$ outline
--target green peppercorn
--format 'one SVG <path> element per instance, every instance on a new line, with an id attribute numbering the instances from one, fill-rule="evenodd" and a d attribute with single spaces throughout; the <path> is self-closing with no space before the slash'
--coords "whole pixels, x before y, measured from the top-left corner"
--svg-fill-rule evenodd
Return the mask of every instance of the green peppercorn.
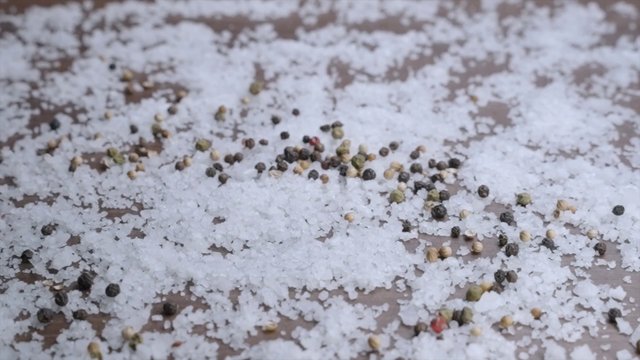
<path id="1" fill-rule="evenodd" d="M 68 300 L 68 295 L 64 292 L 60 291 L 60 292 L 55 293 L 54 298 L 54 302 L 59 306 L 64 306 L 68 304 L 69 298 Z"/>
<path id="2" fill-rule="evenodd" d="M 532 203 L 531 195 L 528 193 L 525 192 L 517 194 L 517 198 L 516 202 L 518 206 L 519 205 L 525 207 Z"/>
<path id="3" fill-rule="evenodd" d="M 440 194 L 438 190 L 436 189 L 431 189 L 427 194 L 427 201 L 431 201 L 436 202 L 440 201 Z"/>
<path id="4" fill-rule="evenodd" d="M 391 191 L 389 198 L 390 202 L 395 203 L 402 203 L 405 199 L 405 194 L 401 191 L 397 189 Z"/>
<path id="5" fill-rule="evenodd" d="M 168 317 L 176 315 L 178 311 L 178 308 L 176 304 L 169 302 L 165 302 L 164 304 L 163 302 L 162 313 L 163 315 Z"/>
<path id="6" fill-rule="evenodd" d="M 605 253 L 607 248 L 605 243 L 603 242 L 599 242 L 594 246 L 594 250 L 598 253 L 599 256 L 604 256 Z"/>
<path id="7" fill-rule="evenodd" d="M 517 256 L 519 251 L 519 247 L 518 244 L 514 243 L 508 243 L 505 247 L 505 254 L 509 257 L 513 256 Z"/>
<path id="8" fill-rule="evenodd" d="M 342 139 L 344 136 L 344 131 L 342 127 L 333 127 L 331 133 L 333 138 L 336 139 Z"/>
<path id="9" fill-rule="evenodd" d="M 109 156 L 116 164 L 121 165 L 125 163 L 126 162 L 125 158 L 117 149 L 112 147 L 112 148 L 107 149 L 107 156 Z"/>
<path id="10" fill-rule="evenodd" d="M 211 142 L 205 139 L 200 139 L 196 141 L 195 146 L 196 150 L 203 152 L 209 150 L 211 146 Z"/>
<path id="11" fill-rule="evenodd" d="M 461 230 L 459 226 L 452 226 L 450 235 L 452 238 L 458 238 L 460 236 Z"/>
<path id="12" fill-rule="evenodd" d="M 477 190 L 478 195 L 482 198 L 486 198 L 489 194 L 490 192 L 489 188 L 485 185 L 480 185 Z"/>
<path id="13" fill-rule="evenodd" d="M 462 310 L 461 316 L 460 320 L 461 320 L 462 325 L 465 325 L 473 322 L 473 312 L 471 308 L 469 307 L 464 307 Z"/>
<path id="14" fill-rule="evenodd" d="M 46 308 L 43 308 L 39 309 L 36 315 L 37 319 L 42 323 L 49 323 L 53 318 L 55 314 L 52 309 Z"/>
<path id="15" fill-rule="evenodd" d="M 112 283 L 106 287 L 105 292 L 106 296 L 111 297 L 116 297 L 120 292 L 120 287 L 118 284 Z"/>
<path id="16" fill-rule="evenodd" d="M 86 319 L 88 316 L 87 312 L 85 310 L 81 309 L 75 311 L 73 311 L 72 315 L 75 320 L 86 320 Z"/>
<path id="17" fill-rule="evenodd" d="M 468 301 L 472 301 L 474 302 L 479 300 L 484 292 L 482 288 L 478 285 L 471 285 L 467 291 L 466 296 L 466 300 Z"/>
<path id="18" fill-rule="evenodd" d="M 615 205 L 612 211 L 612 212 L 614 215 L 619 216 L 623 215 L 625 211 L 625 210 L 624 206 L 620 205 Z"/>
<path id="19" fill-rule="evenodd" d="M 357 170 L 361 170 L 363 168 L 366 161 L 366 157 L 365 156 L 361 154 L 357 154 L 351 158 L 351 163 Z"/>
<path id="20" fill-rule="evenodd" d="M 249 91 L 252 95 L 257 95 L 262 91 L 264 83 L 263 85 L 263 83 L 259 81 L 255 81 L 250 84 Z"/>
<path id="21" fill-rule="evenodd" d="M 447 320 L 447 322 L 451 321 L 453 317 L 453 310 L 447 308 L 443 308 L 439 310 L 438 313 L 440 315 Z"/>

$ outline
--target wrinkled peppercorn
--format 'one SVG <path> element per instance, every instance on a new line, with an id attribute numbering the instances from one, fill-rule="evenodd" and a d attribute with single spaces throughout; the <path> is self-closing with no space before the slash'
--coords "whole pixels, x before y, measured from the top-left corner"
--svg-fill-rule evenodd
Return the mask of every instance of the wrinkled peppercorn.
<path id="1" fill-rule="evenodd" d="M 401 182 L 406 183 L 408 182 L 410 178 L 410 174 L 407 172 L 403 171 L 399 173 L 398 177 L 398 181 Z"/>
<path id="2" fill-rule="evenodd" d="M 599 242 L 594 246 L 594 250 L 598 253 L 599 256 L 604 256 L 605 253 L 607 248 L 605 243 L 603 242 Z"/>
<path id="3" fill-rule="evenodd" d="M 557 248 L 555 245 L 554 241 L 548 238 L 544 238 L 541 242 L 540 245 L 545 247 L 552 251 L 556 249 Z"/>
<path id="4" fill-rule="evenodd" d="M 296 108 L 295 107 L 292 111 L 292 115 L 297 116 L 301 115 L 300 114 L 300 110 Z"/>
<path id="5" fill-rule="evenodd" d="M 449 168 L 453 168 L 456 169 L 460 167 L 461 163 L 462 162 L 458 159 L 456 158 L 452 158 L 448 160 L 448 164 Z"/>
<path id="6" fill-rule="evenodd" d="M 264 172 L 266 168 L 266 165 L 262 162 L 260 162 L 256 164 L 255 167 L 254 167 L 257 172 L 260 173 Z"/>
<path id="7" fill-rule="evenodd" d="M 283 141 L 284 140 L 288 139 L 290 135 L 289 134 L 288 132 L 284 131 L 280 133 L 280 137 Z"/>
<path id="8" fill-rule="evenodd" d="M 259 142 L 260 145 L 265 146 L 269 144 L 269 141 L 266 139 L 260 139 Z"/>
<path id="9" fill-rule="evenodd" d="M 308 178 L 313 180 L 317 180 L 319 176 L 319 174 L 317 170 L 313 169 L 308 173 Z"/>
<path id="10" fill-rule="evenodd" d="M 496 283 L 500 283 L 500 284 L 504 282 L 507 276 L 507 274 L 504 270 L 498 269 L 494 274 L 494 278 L 496 282 Z"/>
<path id="11" fill-rule="evenodd" d="M 608 321 L 613 324 L 616 324 L 617 322 L 617 318 L 622 317 L 622 314 L 620 309 L 616 308 L 610 308 L 607 314 L 608 318 Z"/>
<path id="12" fill-rule="evenodd" d="M 620 216 L 624 214 L 625 210 L 624 206 L 620 205 L 616 205 L 612 210 L 612 213 L 617 216 Z"/>
<path id="13" fill-rule="evenodd" d="M 229 178 L 229 175 L 225 174 L 226 173 L 221 173 L 218 177 L 219 182 L 222 184 L 226 184 Z"/>
<path id="14" fill-rule="evenodd" d="M 396 151 L 399 147 L 399 143 L 395 141 L 394 141 L 389 144 L 389 149 L 392 151 Z"/>
<path id="15" fill-rule="evenodd" d="M 72 315 L 75 320 L 84 320 L 86 319 L 88 315 L 86 311 L 82 309 L 78 309 L 80 310 L 73 311 Z"/>
<path id="16" fill-rule="evenodd" d="M 498 237 L 498 246 L 500 247 L 504 247 L 508 242 L 508 238 L 506 234 L 499 234 Z"/>
<path id="17" fill-rule="evenodd" d="M 439 193 L 439 197 L 440 201 L 445 201 L 450 199 L 450 193 L 446 190 L 441 190 Z"/>
<path id="18" fill-rule="evenodd" d="M 223 172 L 223 165 L 220 163 L 214 163 L 213 166 L 214 169 L 221 172 L 222 170 Z"/>
<path id="19" fill-rule="evenodd" d="M 45 224 L 47 225 L 43 225 L 41 229 L 41 234 L 45 236 L 49 236 L 50 235 L 54 232 L 55 228 L 56 227 L 52 224 Z"/>
<path id="20" fill-rule="evenodd" d="M 514 283 L 517 281 L 518 277 L 517 273 L 513 270 L 509 270 L 506 274 L 506 280 L 510 283 Z"/>
<path id="21" fill-rule="evenodd" d="M 509 257 L 513 256 L 517 256 L 519 251 L 519 247 L 518 244 L 514 243 L 510 243 L 505 246 L 505 254 Z"/>
<path id="22" fill-rule="evenodd" d="M 412 163 L 410 167 L 410 172 L 413 173 L 422 173 L 423 170 L 422 165 L 421 165 L 418 163 Z"/>
<path id="23" fill-rule="evenodd" d="M 513 223 L 514 223 L 514 218 L 512 213 L 510 212 L 502 212 L 499 217 L 499 220 L 510 225 Z"/>
<path id="24" fill-rule="evenodd" d="M 46 308 L 43 308 L 39 309 L 36 315 L 37 319 L 42 323 L 49 323 L 53 318 L 55 314 L 52 309 Z"/>
<path id="25" fill-rule="evenodd" d="M 68 304 L 69 298 L 68 300 L 68 295 L 64 292 L 60 291 L 62 292 L 59 292 L 55 293 L 54 298 L 54 302 L 59 306 L 64 306 Z"/>
<path id="26" fill-rule="evenodd" d="M 89 291 L 91 288 L 93 284 L 93 277 L 90 273 L 86 272 L 82 272 L 80 276 L 77 278 L 77 282 L 78 288 L 81 291 Z"/>
<path id="27" fill-rule="evenodd" d="M 417 150 L 415 150 L 410 153 L 410 158 L 413 160 L 415 160 L 419 158 L 420 156 L 420 152 Z"/>
<path id="28" fill-rule="evenodd" d="M 238 152 L 235 154 L 234 155 L 234 161 L 236 162 L 240 162 L 242 161 L 244 157 L 242 153 Z"/>
<path id="29" fill-rule="evenodd" d="M 105 292 L 106 296 L 111 297 L 116 297 L 120 292 L 120 287 L 118 284 L 112 283 L 106 287 Z"/>
<path id="30" fill-rule="evenodd" d="M 389 152 L 389 149 L 386 147 L 381 147 L 378 153 L 379 153 L 380 156 L 384 157 L 388 156 Z"/>
<path id="31" fill-rule="evenodd" d="M 375 179 L 376 178 L 376 174 L 374 170 L 369 168 L 367 170 L 366 168 L 362 174 L 362 179 L 366 181 Z"/>
<path id="32" fill-rule="evenodd" d="M 439 161 L 438 163 L 437 161 L 436 168 L 438 170 L 444 170 L 448 168 L 448 164 L 447 163 L 443 161 Z"/>
<path id="33" fill-rule="evenodd" d="M 428 167 L 432 169 L 436 167 L 437 163 L 438 162 L 434 159 L 429 159 L 428 162 Z"/>
<path id="34" fill-rule="evenodd" d="M 489 194 L 490 192 L 489 188 L 485 185 L 480 185 L 477 190 L 478 195 L 482 198 L 486 198 Z"/>
<path id="35" fill-rule="evenodd" d="M 165 316 L 173 316 L 178 313 L 177 312 L 178 310 L 177 305 L 169 302 L 165 302 L 164 304 L 163 302 L 162 313 Z"/>
<path id="36" fill-rule="evenodd" d="M 288 166 L 286 162 L 284 161 L 278 161 L 276 164 L 277 171 L 278 170 L 284 172 L 288 169 Z"/>
<path id="37" fill-rule="evenodd" d="M 433 218 L 437 220 L 441 220 L 445 218 L 447 215 L 447 210 L 445 206 L 440 204 L 435 206 L 431 209 L 431 214 Z"/>
<path id="38" fill-rule="evenodd" d="M 450 236 L 453 238 L 458 238 L 460 236 L 461 230 L 459 226 L 453 226 L 451 229 Z"/>

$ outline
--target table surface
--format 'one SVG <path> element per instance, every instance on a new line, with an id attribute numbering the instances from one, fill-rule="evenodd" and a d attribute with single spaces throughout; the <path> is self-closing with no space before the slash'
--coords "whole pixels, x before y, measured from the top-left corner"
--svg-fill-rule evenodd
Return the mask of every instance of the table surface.
<path id="1" fill-rule="evenodd" d="M 230 38 L 241 36 L 249 29 L 255 28 L 259 23 L 273 24 L 277 37 L 295 39 L 298 29 L 317 30 L 337 21 L 336 13 L 329 10 L 318 17 L 319 23 L 312 25 L 304 25 L 301 16 L 295 13 L 261 22 L 242 16 L 222 16 L 215 19 L 199 19 L 216 31 L 228 31 Z M 598 337 L 586 335 L 574 343 L 563 343 L 569 350 L 580 344 L 586 344 L 602 358 L 614 358 L 617 351 L 624 349 L 632 351 L 628 335 L 623 335 L 612 325 L 602 325 Z M 411 290 L 386 289 L 380 288 L 368 293 L 360 293 L 355 301 L 370 306 L 387 304 L 389 308 L 377 318 L 377 329 L 381 330 L 399 318 L 398 300 L 406 298 Z M 206 309 L 209 305 L 193 295 L 187 283 L 182 290 L 167 294 L 159 294 L 151 305 L 149 322 L 140 329 L 142 334 L 154 332 L 171 333 L 171 329 L 165 329 L 162 322 L 151 321 L 151 314 L 158 314 L 163 299 L 175 301 L 181 309 L 191 306 L 195 309 Z M 594 266 L 587 270 L 594 283 L 619 285 L 632 297 L 640 298 L 637 273 L 629 273 L 620 267 Z M 347 28 L 361 31 L 399 33 L 421 29 L 422 24 L 415 22 L 407 23 L 399 16 L 392 16 L 380 20 L 368 21 L 358 24 L 348 24 Z M 33 328 L 29 331 L 15 336 L 15 343 L 42 340 L 42 348 L 51 348 L 60 333 L 69 327 L 69 320 L 57 318 L 44 328 Z M 616 32 L 602 41 L 613 44 L 624 35 L 637 39 L 640 34 L 640 27 L 628 18 L 614 12 L 611 8 L 615 2 L 600 0 L 596 2 L 607 12 L 607 20 L 616 25 Z M 403 81 L 447 51 L 443 49 L 434 49 L 434 53 L 405 59 L 392 71 L 388 72 L 383 81 Z M 299 319 L 295 321 L 281 315 L 278 332 L 271 334 L 260 332 L 246 340 L 251 345 L 278 338 L 293 339 L 291 333 L 299 326 L 308 328 L 314 324 Z M 497 65 L 490 62 L 479 62 L 475 64 L 467 64 L 461 72 L 459 83 L 451 86 L 461 88 L 482 76 L 507 71 L 504 65 Z M 26 13 L 35 6 L 48 7 L 61 2 L 41 0 L 27 1 L 10 1 L 0 2 L 0 13 L 16 17 Z M 476 117 L 489 117 L 499 125 L 509 125 L 509 104 L 491 101 L 477 113 Z M 363 75 L 355 73 L 346 63 L 336 62 L 332 70 L 336 72 L 335 89 L 342 89 L 362 80 Z M 3 212 L 41 202 L 55 203 L 55 196 L 46 197 L 40 194 L 27 194 L 21 199 L 0 199 Z M 127 97 L 127 103 L 138 103 L 155 92 L 167 94 L 176 92 L 184 88 L 181 84 L 162 83 Z M 40 137 L 41 126 L 48 123 L 54 110 L 46 109 L 30 119 L 27 128 L 34 138 Z M 34 284 L 46 280 L 48 275 L 31 271 L 29 267 L 22 265 L 15 276 L 25 283 Z M 621 137 L 615 142 L 621 148 L 628 145 L 638 134 L 637 124 L 627 123 L 620 130 Z M 88 321 L 99 337 L 112 315 L 104 313 L 90 315 Z M 25 136 L 20 129 L 9 129 L 17 134 L 0 141 L 0 150 L 16 148 Z M 217 357 L 241 354 L 241 349 L 234 349 L 219 339 L 209 338 L 219 346 Z M 512 16 L 522 10 L 524 4 L 513 2 L 499 8 L 501 17 Z M 130 208 L 104 208 L 107 219 L 114 219 L 136 212 Z M 627 317 L 635 329 L 640 318 L 640 310 L 633 304 L 626 303 Z M 99 153 L 84 153 L 83 157 L 91 167 L 98 169 L 103 156 Z M 584 67 L 577 73 L 577 82 L 587 80 L 599 69 Z M 484 256 L 492 256 L 499 251 L 495 241 L 486 241 Z M 522 326 L 512 335 L 504 335 L 514 340 L 530 333 L 531 329 Z M 441 237 L 417 234 L 417 238 L 439 244 L 446 240 Z M 16 29 L 5 22 L 0 22 L 0 30 L 4 35 L 17 33 Z M 613 249 L 606 254 L 606 260 L 620 263 L 620 252 Z M 56 66 L 59 71 L 65 71 L 73 63 L 73 59 L 62 59 Z M 465 4 L 469 13 L 480 12 L 480 4 L 475 0 Z M 396 332 L 408 338 L 412 336 L 413 329 L 402 324 Z M 155 140 L 148 144 L 149 149 L 159 152 L 163 151 L 163 141 Z M 15 186 L 11 177 L 0 174 L 0 186 Z M 640 97 L 627 105 L 640 115 Z M 40 99 L 35 95 L 28 105 L 38 109 Z M 108 5 L 107 1 L 95 1 L 94 11 Z M 493 203 L 488 209 L 499 213 L 504 206 Z M 256 78 L 265 81 L 265 74 L 258 65 Z M 536 1 L 537 6 L 553 8 L 549 1 Z M 449 189 L 453 195 L 461 188 L 458 184 L 450 184 Z M 635 281 L 631 283 L 622 282 L 621 278 L 630 274 Z M 206 334 L 205 328 L 194 328 L 194 334 Z M 408 247 L 418 247 L 418 240 L 406 242 Z M 638 82 L 630 84 L 630 89 L 636 91 L 640 89 Z M 230 295 L 233 302 L 237 303 L 237 292 L 232 291 Z M 541 348 L 532 358 L 542 358 L 543 352 Z M 177 17 L 168 21 L 178 23 L 185 19 Z M 628 159 L 622 158 L 624 166 L 632 166 Z M 332 295 L 345 294 L 340 290 L 333 290 Z M 235 135 L 242 131 L 242 124 L 235 129 Z M 460 289 L 454 296 L 462 296 L 465 289 Z M 359 356 L 366 359 L 370 354 L 363 352 Z M 607 351 L 602 348 L 605 344 L 612 345 Z M 81 31 L 77 31 L 76 36 L 87 36 Z M 319 291 L 312 291 L 312 296 L 317 298 Z M 6 289 L 0 287 L 0 299 Z M 11 86 L 11 82 L 3 81 L 4 86 Z M 634 6 L 640 11 L 640 3 L 636 2 Z M 138 213 L 144 207 L 137 203 Z M 465 255 L 465 259 L 471 259 L 473 255 Z M 72 238 L 67 246 L 73 246 Z"/>

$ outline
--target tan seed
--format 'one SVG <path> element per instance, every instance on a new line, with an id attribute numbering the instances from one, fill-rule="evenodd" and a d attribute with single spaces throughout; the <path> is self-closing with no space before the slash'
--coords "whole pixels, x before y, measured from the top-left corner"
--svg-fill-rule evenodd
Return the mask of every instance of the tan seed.
<path id="1" fill-rule="evenodd" d="M 546 232 L 546 237 L 551 240 L 553 240 L 555 237 L 556 239 L 557 233 L 552 229 L 548 229 Z"/>
<path id="2" fill-rule="evenodd" d="M 395 170 L 394 170 L 390 168 L 386 170 L 385 170 L 383 174 L 383 177 L 387 180 L 392 180 L 395 174 Z"/>
<path id="3" fill-rule="evenodd" d="M 302 174 L 304 171 L 304 170 L 300 165 L 296 165 L 293 169 L 293 172 L 298 175 Z"/>
<path id="4" fill-rule="evenodd" d="M 426 257 L 428 262 L 432 262 L 432 263 L 437 261 L 439 256 L 439 252 L 437 248 L 433 247 L 429 247 L 427 248 Z"/>
<path id="5" fill-rule="evenodd" d="M 273 332 L 277 331 L 278 327 L 277 323 L 275 323 L 271 322 L 266 324 L 262 327 L 262 331 L 265 333 L 275 333 Z"/>
<path id="6" fill-rule="evenodd" d="M 134 329 L 132 327 L 128 326 L 122 330 L 122 336 L 125 340 L 129 341 L 130 340 L 134 337 L 135 333 Z"/>
<path id="7" fill-rule="evenodd" d="M 127 173 L 127 175 L 131 180 L 135 180 L 137 177 L 137 173 L 135 171 L 131 170 L 130 169 Z"/>
<path id="8" fill-rule="evenodd" d="M 221 156 L 221 155 L 219 151 L 214 149 L 210 152 L 210 156 L 211 160 L 216 161 L 220 160 Z"/>
<path id="9" fill-rule="evenodd" d="M 92 359 L 102 359 L 102 354 L 101 352 L 99 343 L 92 341 L 94 342 L 90 342 L 87 348 L 89 354 Z"/>
<path id="10" fill-rule="evenodd" d="M 375 335 L 370 335 L 368 339 L 368 343 L 372 350 L 377 351 L 380 349 L 380 339 Z"/>
<path id="11" fill-rule="evenodd" d="M 587 231 L 587 234 L 586 234 L 589 239 L 594 239 L 598 237 L 598 231 L 594 229 L 591 229 Z"/>
<path id="12" fill-rule="evenodd" d="M 535 307 L 531 309 L 531 314 L 533 318 L 537 320 L 538 319 L 540 318 L 542 314 L 542 310 L 540 308 L 536 307 Z"/>
<path id="13" fill-rule="evenodd" d="M 352 223 L 354 221 L 355 217 L 354 213 L 350 212 L 344 215 L 344 219 L 350 223 Z"/>
<path id="14" fill-rule="evenodd" d="M 463 209 L 464 210 L 460 211 L 459 215 L 460 219 L 464 219 L 468 217 L 471 214 L 469 210 Z"/>
<path id="15" fill-rule="evenodd" d="M 478 327 L 472 327 L 470 330 L 470 334 L 473 336 L 478 337 L 482 335 L 482 330 Z"/>
<path id="16" fill-rule="evenodd" d="M 508 328 L 508 327 L 512 326 L 513 322 L 513 318 L 509 315 L 506 315 L 501 318 L 499 326 L 504 329 Z"/>
<path id="17" fill-rule="evenodd" d="M 531 235 L 528 231 L 524 230 L 520 232 L 519 235 L 520 240 L 524 242 L 527 242 L 531 240 Z"/>
<path id="18" fill-rule="evenodd" d="M 143 172 L 145 171 L 145 167 L 143 163 L 137 163 L 135 169 L 135 171 L 139 172 Z"/>
<path id="19" fill-rule="evenodd" d="M 452 254 L 452 248 L 448 246 L 441 246 L 439 250 L 439 254 L 440 258 L 445 259 L 451 256 Z"/>
<path id="20" fill-rule="evenodd" d="M 482 242 L 476 240 L 474 241 L 473 242 L 471 248 L 472 253 L 476 254 L 480 254 L 483 250 L 483 246 Z"/>

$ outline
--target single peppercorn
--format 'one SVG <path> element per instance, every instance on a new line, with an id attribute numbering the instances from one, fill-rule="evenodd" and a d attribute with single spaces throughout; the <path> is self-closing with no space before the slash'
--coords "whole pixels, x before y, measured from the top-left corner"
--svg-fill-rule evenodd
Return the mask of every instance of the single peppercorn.
<path id="1" fill-rule="evenodd" d="M 541 242 L 540 245 L 545 247 L 552 251 L 556 249 L 557 248 L 553 240 L 550 239 L 545 237 Z"/>
<path id="2" fill-rule="evenodd" d="M 317 180 L 319 176 L 319 174 L 317 170 L 313 169 L 308 173 L 308 179 Z"/>
<path id="3" fill-rule="evenodd" d="M 441 190 L 439 193 L 439 197 L 440 201 L 445 201 L 450 199 L 450 193 L 446 190 Z"/>
<path id="4" fill-rule="evenodd" d="M 39 309 L 36 315 L 37 319 L 42 323 L 49 323 L 53 318 L 55 314 L 54 311 L 48 308 L 43 308 Z"/>
<path id="5" fill-rule="evenodd" d="M 390 202 L 395 203 L 402 203 L 405 199 L 405 194 L 401 191 L 397 189 L 391 191 L 389 198 Z"/>
<path id="6" fill-rule="evenodd" d="M 23 263 L 29 263 L 33 257 L 34 254 L 32 250 L 28 249 L 26 250 L 25 250 L 21 253 L 20 257 Z"/>
<path id="7" fill-rule="evenodd" d="M 450 236 L 453 238 L 458 238 L 460 236 L 461 230 L 459 226 L 453 226 L 451 229 Z"/>
<path id="8" fill-rule="evenodd" d="M 284 140 L 288 139 L 290 135 L 289 134 L 288 132 L 284 131 L 280 133 L 280 137 L 283 141 Z"/>
<path id="9" fill-rule="evenodd" d="M 410 179 L 410 174 L 407 172 L 403 171 L 399 173 L 398 177 L 398 181 L 403 183 L 407 183 Z"/>
<path id="10" fill-rule="evenodd" d="M 116 297 L 120 292 L 120 287 L 119 285 L 114 283 L 111 283 L 106 287 L 105 292 L 106 296 L 111 297 Z"/>
<path id="11" fill-rule="evenodd" d="M 269 144 L 268 140 L 266 139 L 260 139 L 259 142 L 260 145 L 265 146 Z"/>
<path id="12" fill-rule="evenodd" d="M 266 168 L 266 165 L 262 162 L 258 162 L 254 167 L 257 172 L 260 173 L 264 172 Z"/>
<path id="13" fill-rule="evenodd" d="M 604 256 L 604 255 L 606 252 L 607 247 L 605 243 L 603 242 L 599 242 L 593 247 L 596 252 L 597 252 L 599 256 Z"/>
<path id="14" fill-rule="evenodd" d="M 427 324 L 422 322 L 418 322 L 414 327 L 414 336 L 419 336 L 420 334 L 425 332 L 428 331 L 428 326 Z"/>
<path id="15" fill-rule="evenodd" d="M 389 148 L 385 147 L 381 147 L 378 152 L 380 156 L 384 157 L 388 156 L 389 152 Z"/>
<path id="16" fill-rule="evenodd" d="M 45 236 L 47 236 L 51 235 L 54 231 L 55 229 L 55 225 L 51 224 L 46 224 L 41 227 L 41 234 Z"/>
<path id="17" fill-rule="evenodd" d="M 494 276 L 495 282 L 500 284 L 504 282 L 506 280 L 507 276 L 507 272 L 501 269 L 498 269 L 494 274 Z"/>
<path id="18" fill-rule="evenodd" d="M 421 165 L 418 163 L 412 163 L 410 167 L 410 172 L 413 173 L 422 173 L 423 170 L 422 165 Z"/>
<path id="19" fill-rule="evenodd" d="M 276 125 L 280 123 L 281 122 L 281 118 L 280 117 L 276 115 L 272 115 L 271 120 L 272 124 Z"/>
<path id="20" fill-rule="evenodd" d="M 233 165 L 235 161 L 233 154 L 228 154 L 224 156 L 223 160 L 230 165 Z"/>
<path id="21" fill-rule="evenodd" d="M 86 311 L 82 309 L 78 309 L 80 310 L 73 311 L 72 315 L 75 320 L 86 320 L 86 319 L 88 315 Z"/>
<path id="22" fill-rule="evenodd" d="M 222 184 L 226 184 L 229 178 L 229 175 L 225 174 L 226 173 L 221 173 L 218 177 L 219 182 Z"/>
<path id="23" fill-rule="evenodd" d="M 438 162 L 434 159 L 429 159 L 428 162 L 428 167 L 432 169 L 436 167 L 437 163 Z"/>
<path id="24" fill-rule="evenodd" d="M 169 316 L 173 316 L 178 313 L 178 309 L 177 305 L 170 302 L 165 302 L 164 304 L 163 302 L 162 313 L 163 315 L 169 317 Z"/>
<path id="25" fill-rule="evenodd" d="M 420 156 L 420 152 L 417 150 L 415 150 L 410 153 L 410 158 L 413 160 L 415 160 L 419 158 Z"/>
<path id="26" fill-rule="evenodd" d="M 464 307 L 461 312 L 460 319 L 460 321 L 461 325 L 465 325 L 473 322 L 473 310 L 469 307 Z"/>
<path id="27" fill-rule="evenodd" d="M 448 160 L 448 164 L 449 168 L 453 168 L 456 169 L 460 167 L 461 165 L 461 161 L 457 158 L 452 158 Z"/>
<path id="28" fill-rule="evenodd" d="M 183 161 L 179 161 L 177 162 L 176 162 L 175 166 L 174 166 L 176 170 L 181 171 L 185 169 L 185 165 Z"/>
<path id="29" fill-rule="evenodd" d="M 470 301 L 474 302 L 480 300 L 481 297 L 484 292 L 482 288 L 478 285 L 471 285 L 467 291 L 465 299 L 468 301 Z"/>
<path id="30" fill-rule="evenodd" d="M 448 164 L 444 161 L 438 161 L 436 165 L 436 169 L 441 171 L 446 169 L 448 168 Z"/>
<path id="31" fill-rule="evenodd" d="M 518 277 L 517 273 L 513 270 L 509 270 L 506 274 L 506 280 L 510 283 L 514 283 L 517 281 Z"/>
<path id="32" fill-rule="evenodd" d="M 296 108 L 295 107 L 292 111 L 292 115 L 297 116 L 301 115 L 300 114 L 300 110 Z"/>
<path id="33" fill-rule="evenodd" d="M 280 171 L 285 172 L 288 168 L 288 166 L 286 162 L 284 161 L 278 161 L 276 164 L 276 169 Z"/>
<path id="34" fill-rule="evenodd" d="M 434 206 L 431 210 L 431 214 L 433 218 L 437 220 L 441 220 L 445 218 L 447 215 L 447 210 L 445 206 L 441 204 Z"/>
<path id="35" fill-rule="evenodd" d="M 54 118 L 54 119 L 49 122 L 50 129 L 54 131 L 60 128 L 61 124 L 59 120 Z"/>
<path id="36" fill-rule="evenodd" d="M 512 213 L 507 211 L 508 212 L 502 212 L 499 217 L 499 219 L 500 221 L 508 224 L 509 225 L 513 224 L 514 222 L 514 217 Z"/>
<path id="37" fill-rule="evenodd" d="M 399 143 L 395 141 L 393 141 L 388 145 L 390 146 L 388 146 L 391 151 L 396 151 L 399 147 Z"/>
<path id="38" fill-rule="evenodd" d="M 205 171 L 206 176 L 209 177 L 215 177 L 217 172 L 216 172 L 215 168 L 212 167 L 208 167 Z"/>
<path id="39" fill-rule="evenodd" d="M 238 152 L 235 154 L 234 155 L 234 162 L 240 162 L 242 161 L 244 157 L 242 153 Z"/>
<path id="40" fill-rule="evenodd" d="M 214 163 L 213 166 L 214 169 L 221 172 L 223 171 L 223 165 L 220 163 Z"/>
<path id="41" fill-rule="evenodd" d="M 506 234 L 499 234 L 498 237 L 498 246 L 500 247 L 504 247 L 508 242 L 508 238 Z"/>
<path id="42" fill-rule="evenodd" d="M 516 201 L 517 205 L 525 207 L 532 203 L 531 195 L 528 193 L 524 192 L 522 193 L 517 194 L 517 198 Z"/>
<path id="43" fill-rule="evenodd" d="M 250 150 L 254 148 L 255 146 L 255 140 L 252 138 L 248 138 L 243 141 L 245 147 Z"/>
<path id="44" fill-rule="evenodd" d="M 366 168 L 362 174 L 362 179 L 366 181 L 375 179 L 376 178 L 376 174 L 374 170 L 370 168 Z"/>
<path id="45" fill-rule="evenodd" d="M 325 125 L 321 125 L 319 129 L 321 130 L 319 131 L 325 132 L 329 132 L 331 129 L 331 125 L 327 124 L 323 124 Z"/>
<path id="46" fill-rule="evenodd" d="M 482 198 L 486 198 L 489 194 L 490 192 L 489 188 L 485 185 L 480 185 L 477 190 L 478 195 Z"/>
<path id="47" fill-rule="evenodd" d="M 622 317 L 622 314 L 620 309 L 616 308 L 610 308 L 607 314 L 608 318 L 608 321 L 613 324 L 616 324 L 617 322 L 617 318 Z"/>
<path id="48" fill-rule="evenodd" d="M 110 71 L 111 70 L 112 71 L 116 69 L 116 64 L 114 63 L 110 63 L 108 67 Z"/>
<path id="49" fill-rule="evenodd" d="M 171 105 L 167 110 L 168 113 L 172 115 L 175 115 L 177 113 L 178 109 L 176 105 Z"/>
<path id="50" fill-rule="evenodd" d="M 68 297 L 67 293 L 65 292 L 60 291 L 60 292 L 55 293 L 54 298 L 54 302 L 59 306 L 63 306 L 67 305 L 69 300 Z"/>
<path id="51" fill-rule="evenodd" d="M 620 205 L 615 205 L 612 211 L 612 212 L 614 215 L 619 216 L 623 215 L 625 211 L 625 210 L 624 206 Z"/>
<path id="52" fill-rule="evenodd" d="M 518 244 L 514 243 L 510 243 L 505 246 L 505 254 L 509 257 L 513 256 L 517 256 L 519 252 L 519 248 Z"/>
<path id="53" fill-rule="evenodd" d="M 82 272 L 80 276 L 78 277 L 77 281 L 78 289 L 81 291 L 89 291 L 91 288 L 93 284 L 93 277 L 90 273 L 86 272 Z"/>
<path id="54" fill-rule="evenodd" d="M 139 129 L 137 125 L 131 124 L 129 128 L 130 129 L 130 133 L 133 134 L 134 134 L 138 133 Z"/>

